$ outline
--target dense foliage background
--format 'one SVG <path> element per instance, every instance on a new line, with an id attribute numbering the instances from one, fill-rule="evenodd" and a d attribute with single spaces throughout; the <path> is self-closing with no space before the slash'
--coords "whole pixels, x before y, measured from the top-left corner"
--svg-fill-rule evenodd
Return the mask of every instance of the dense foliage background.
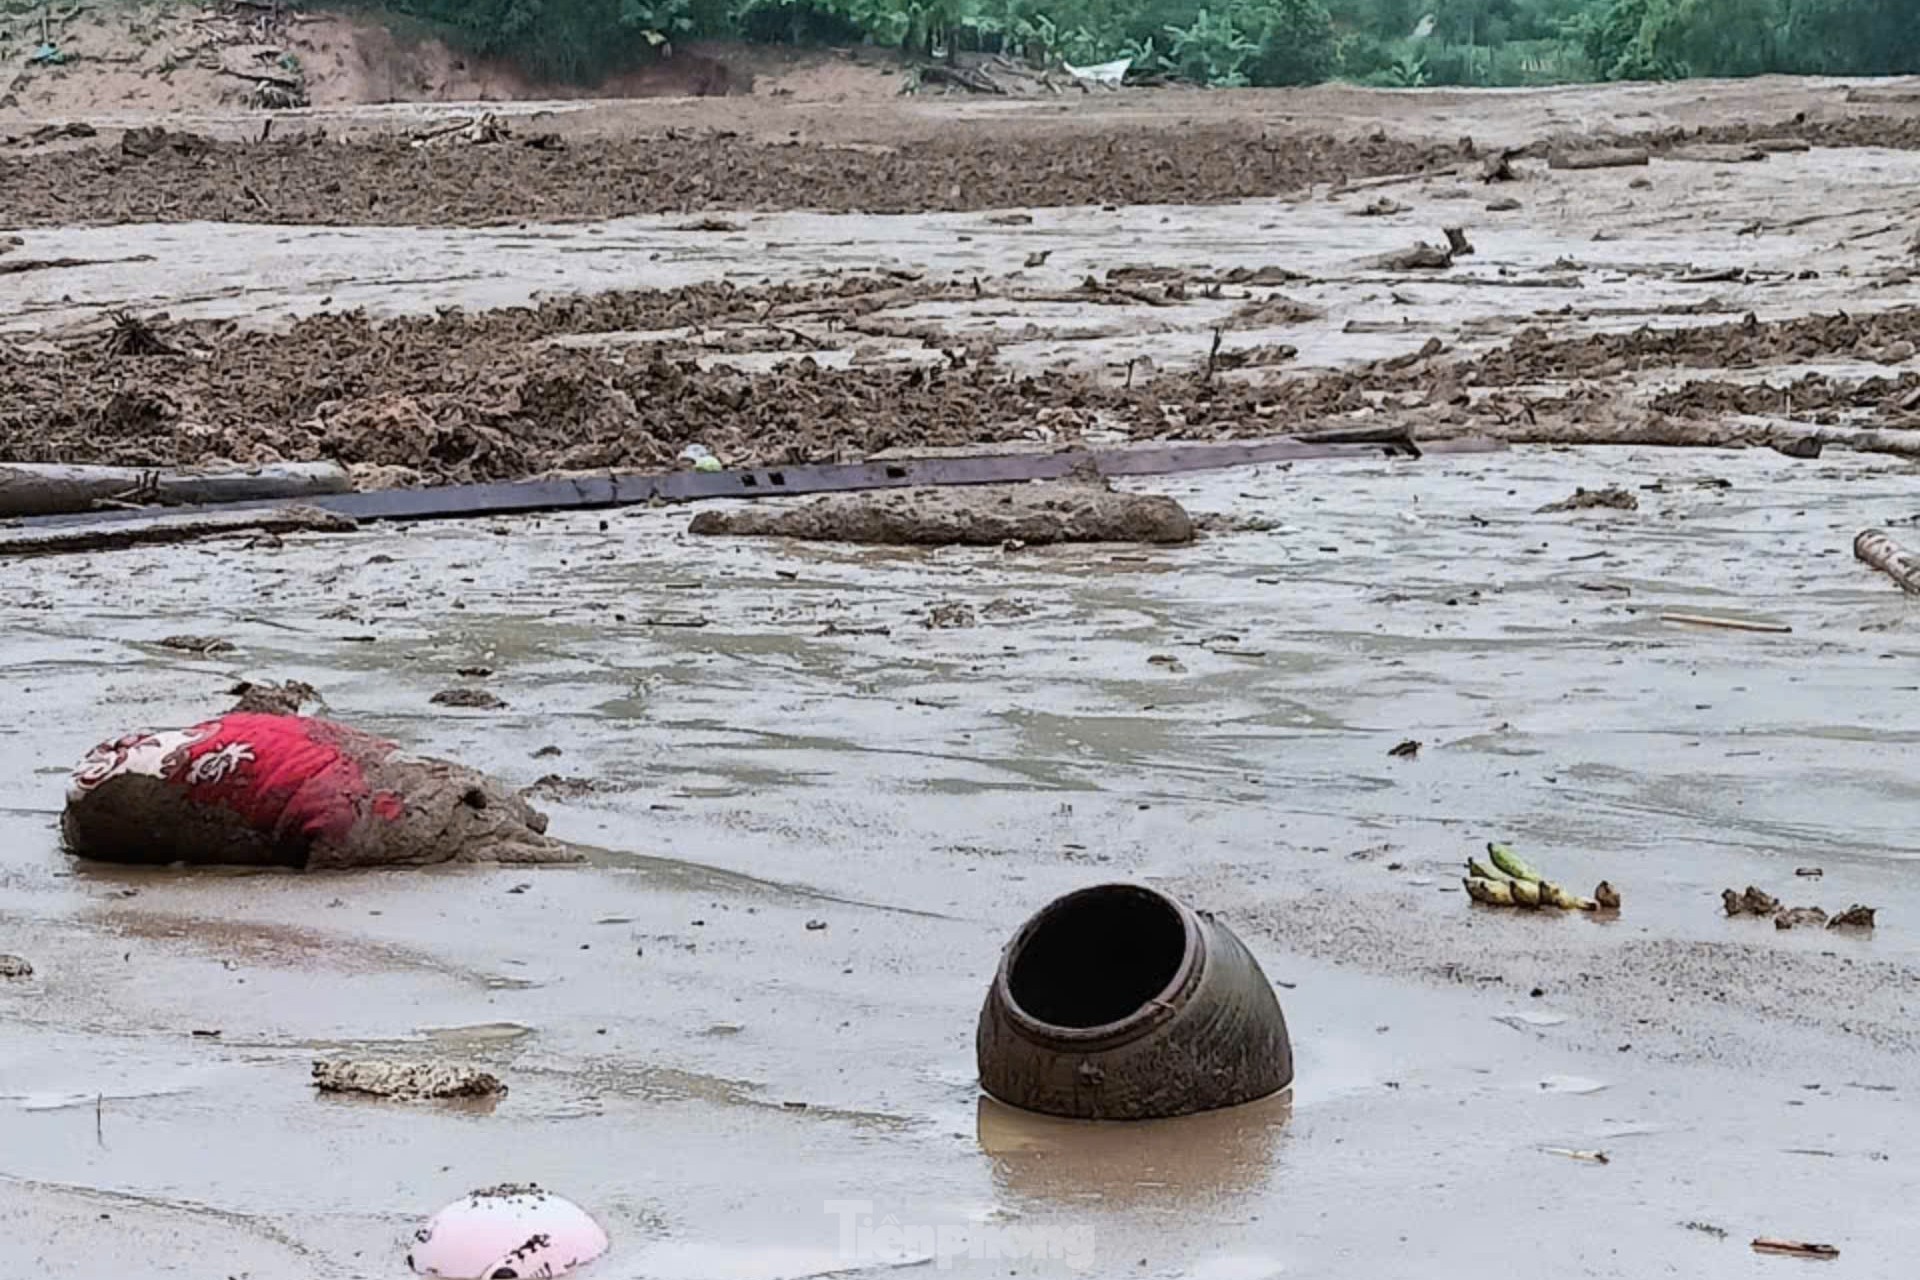
<path id="1" fill-rule="evenodd" d="M 1739 76 L 1769 72 L 1845 74 L 1920 72 L 1920 0 L 385 0 L 385 7 L 478 54 L 509 57 L 539 76 L 586 81 L 643 60 L 683 39 L 704 37 L 799 43 L 874 43 L 934 57 L 975 50 L 999 51 L 1040 62 L 1063 60 L 1083 65 L 1131 55 L 1139 67 L 1214 86 L 1306 84 L 1338 77 L 1383 86 L 1460 85 L 1511 86 L 1581 80 Z"/>

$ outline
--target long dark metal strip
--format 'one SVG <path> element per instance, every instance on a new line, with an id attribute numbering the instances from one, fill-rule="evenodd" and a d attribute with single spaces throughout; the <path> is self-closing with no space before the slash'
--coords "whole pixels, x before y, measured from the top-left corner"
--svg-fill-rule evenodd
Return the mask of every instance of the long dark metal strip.
<path id="1" fill-rule="evenodd" d="M 363 520 L 422 520 L 671 502 L 829 493 L 902 487 L 1008 483 L 1066 478 L 1074 475 L 1127 476 L 1167 474 L 1278 461 L 1419 456 L 1423 453 L 1480 453 L 1504 449 L 1503 441 L 1470 439 L 1416 444 L 1403 433 L 1370 431 L 1364 441 L 1347 432 L 1328 439 L 1290 437 L 1257 441 L 1152 444 L 1047 453 L 1014 453 L 755 468 L 715 472 L 615 473 L 473 485 L 371 491 L 303 498 L 297 504 Z M 19 528 L 152 517 L 157 512 L 148 509 L 32 518 L 15 523 Z M 253 502 L 164 509 L 170 514 L 226 512 L 252 507 L 283 506 L 284 502 Z"/>

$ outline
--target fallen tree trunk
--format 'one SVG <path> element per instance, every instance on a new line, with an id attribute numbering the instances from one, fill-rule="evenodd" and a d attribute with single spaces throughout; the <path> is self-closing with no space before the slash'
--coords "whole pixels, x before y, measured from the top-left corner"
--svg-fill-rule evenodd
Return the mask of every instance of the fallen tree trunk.
<path id="1" fill-rule="evenodd" d="M 1549 154 L 1549 169 L 1560 170 L 1587 170 L 1616 167 L 1646 166 L 1650 164 L 1650 152 L 1640 148 L 1595 148 L 1580 150 L 1554 151 Z"/>
<path id="2" fill-rule="evenodd" d="M 1868 529 L 1857 535 L 1854 541 L 1854 553 L 1857 559 L 1887 574 L 1908 593 L 1920 595 L 1920 558 L 1902 547 L 1886 532 L 1876 529 Z"/>
<path id="3" fill-rule="evenodd" d="M 239 533 L 324 532 L 349 532 L 359 527 L 351 517 L 307 507 L 248 508 L 228 513 L 185 515 L 158 515 L 101 523 L 0 529 L 0 558 L 117 550 L 136 546 L 175 543 Z"/>
<path id="4" fill-rule="evenodd" d="M 306 497 L 350 492 L 354 486 L 347 470 L 335 462 L 279 463 L 242 470 L 208 471 L 156 471 L 135 468 L 54 464 L 0 463 L 0 518 L 89 512 L 103 502 L 184 505 Z"/>

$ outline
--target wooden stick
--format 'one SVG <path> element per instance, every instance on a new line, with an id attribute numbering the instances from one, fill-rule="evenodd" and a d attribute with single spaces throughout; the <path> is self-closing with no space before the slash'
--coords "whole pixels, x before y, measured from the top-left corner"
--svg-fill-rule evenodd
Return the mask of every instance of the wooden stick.
<path id="1" fill-rule="evenodd" d="M 1755 1252 L 1780 1255 L 1828 1259 L 1837 1258 L 1841 1251 L 1830 1244 L 1802 1242 L 1761 1237 L 1753 1240 L 1750 1246 Z"/>
<path id="2" fill-rule="evenodd" d="M 1854 553 L 1857 559 L 1887 574 L 1908 593 L 1920 595 L 1920 558 L 1903 548 L 1882 530 L 1868 529 L 1857 535 L 1854 541 Z"/>
<path id="3" fill-rule="evenodd" d="M 1664 612 L 1659 615 L 1660 621 L 1723 629 L 1775 634 L 1790 633 L 1792 629 L 1790 625 L 1678 612 Z"/>

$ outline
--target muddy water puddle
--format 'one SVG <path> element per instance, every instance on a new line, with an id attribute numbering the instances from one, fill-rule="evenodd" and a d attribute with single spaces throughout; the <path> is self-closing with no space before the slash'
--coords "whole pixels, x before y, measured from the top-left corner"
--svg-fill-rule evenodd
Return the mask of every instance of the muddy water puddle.
<path id="1" fill-rule="evenodd" d="M 960 1274 L 1071 1274 L 1088 1238 L 1097 1275 L 1470 1275 L 1512 1256 L 1512 1234 L 1486 1231 L 1488 1201 L 1597 1275 L 1748 1275 L 1747 1236 L 1834 1237 L 1863 1275 L 1891 1268 L 1909 1176 L 1913 867 L 1909 605 L 1846 553 L 1854 530 L 1912 509 L 1900 465 L 1753 453 L 1528 451 L 1407 463 L 1308 463 L 1177 478 L 1157 485 L 1197 511 L 1270 519 L 1273 529 L 1213 534 L 1192 548 L 897 552 L 686 538 L 684 509 L 383 529 L 233 554 L 234 544 L 15 564 L 3 589 L 19 620 L 5 655 L 0 940 L 37 972 L 0 988 L 0 1208 L 16 1225 L 0 1256 L 68 1258 L 49 1232 L 80 1228 L 128 1276 L 197 1269 L 206 1248 L 260 1276 L 395 1274 L 413 1221 L 474 1185 L 531 1178 L 590 1205 L 616 1237 L 606 1275 L 786 1277 L 915 1263 L 942 1226 L 983 1241 Z M 586 866 L 319 876 L 126 873 L 67 865 L 54 840 L 60 764 L 132 724 L 196 719 L 240 676 L 309 680 L 334 714 L 529 785 L 549 773 L 609 784 L 545 802 L 559 835 L 604 849 Z M 973 1083 L 972 1026 L 1003 940 L 1039 903 L 1080 884 L 1137 876 L 1164 884 L 1232 923 L 1281 987 L 1300 1066 L 1292 1098 L 1134 1134 L 1036 1121 L 981 1102 Z M 317 1099 L 306 1076 L 315 1056 L 445 1054 L 498 1071 L 511 1090 L 490 1112 Z M 1578 888 L 1607 877 L 1628 896 L 1618 921 L 1475 912 L 1456 891 L 1459 860 L 1503 836 Z M 1863 939 L 1722 918 L 1718 889 L 1751 883 L 1825 907 L 1877 903 L 1883 925 Z M 1635 489 L 1638 512 L 1537 513 L 1580 483 Z M 1715 632 L 1660 621 L 1674 608 L 1779 620 L 1790 634 Z M 227 637 L 235 651 L 184 662 L 149 642 L 181 630 Z M 494 690 L 505 709 L 449 712 L 428 697 L 463 681 Z M 935 605 L 969 604 L 975 626 L 926 627 Z M 669 609 L 705 627 L 647 625 Z"/>

